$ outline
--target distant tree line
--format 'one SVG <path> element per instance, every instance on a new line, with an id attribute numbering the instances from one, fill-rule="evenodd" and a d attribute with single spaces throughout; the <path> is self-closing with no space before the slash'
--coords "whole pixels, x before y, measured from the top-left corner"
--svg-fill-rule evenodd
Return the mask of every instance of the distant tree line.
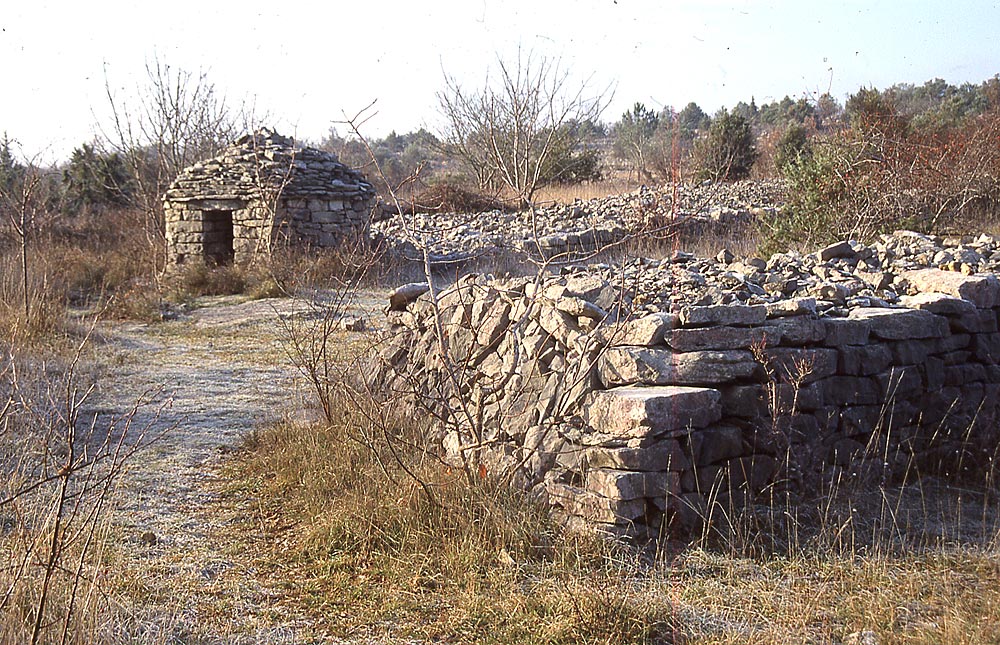
<path id="1" fill-rule="evenodd" d="M 831 142 L 880 128 L 883 135 L 940 147 L 997 107 L 1000 95 L 1000 77 L 956 86 L 937 78 L 920 85 L 898 83 L 885 89 L 861 88 L 842 105 L 830 94 L 758 103 L 754 97 L 708 115 L 697 103 L 654 110 L 638 101 L 611 125 L 598 120 L 602 97 L 590 98 L 575 90 L 569 102 L 556 95 L 565 88 L 565 79 L 554 67 L 541 68 L 548 78 L 538 78 L 525 96 L 549 92 L 541 105 L 525 105 L 515 86 L 505 95 L 482 90 L 468 92 L 454 85 L 441 93 L 444 114 L 451 110 L 454 123 L 438 133 L 424 128 L 362 142 L 333 130 L 317 145 L 336 154 L 347 164 L 363 170 L 383 193 L 408 186 L 425 187 L 437 182 L 467 184 L 470 188 L 530 203 L 540 186 L 599 180 L 616 165 L 637 182 L 661 182 L 684 179 L 723 181 L 753 176 L 782 176 L 799 181 L 810 163 L 820 163 Z M 157 63 L 151 67 L 148 103 L 134 113 L 152 122 L 145 128 L 111 128 L 111 134 L 77 146 L 68 161 L 45 172 L 38 192 L 49 209 L 68 215 L 139 205 L 155 211 L 159 196 L 180 169 L 201 157 L 213 155 L 242 129 L 204 76 L 191 76 Z M 30 164 L 17 154 L 13 140 L 5 134 L 0 141 L 0 192 L 15 194 Z M 156 126 L 179 121 L 161 107 L 168 106 L 197 117 L 189 131 L 170 132 Z M 164 132 L 160 139 L 129 139 L 124 132 Z M 531 130 L 518 131 L 529 108 L 535 112 Z M 562 100 L 560 118 L 551 119 L 552 105 Z M 118 105 L 116 119 L 130 118 Z M 508 101 L 507 113 L 502 112 L 501 99 Z M 484 118 L 485 105 L 496 112 Z M 526 150 L 514 150 L 528 140 Z"/>

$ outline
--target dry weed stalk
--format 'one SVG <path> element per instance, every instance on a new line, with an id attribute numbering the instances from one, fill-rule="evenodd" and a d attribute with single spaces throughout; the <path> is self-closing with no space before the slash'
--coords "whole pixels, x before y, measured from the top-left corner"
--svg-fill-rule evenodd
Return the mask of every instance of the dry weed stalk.
<path id="1" fill-rule="evenodd" d="M 0 514 L 5 520 L 0 542 L 8 562 L 1 575 L 3 590 L 0 602 L 0 634 L 6 642 L 38 642 L 79 643 L 100 626 L 95 615 L 107 609 L 100 584 L 101 541 L 114 493 L 126 464 L 146 442 L 148 426 L 133 426 L 141 401 L 119 418 L 81 417 L 95 386 L 81 386 L 79 373 L 87 334 L 60 373 L 41 377 L 35 372 L 41 367 L 9 345 L 0 364 L 0 440 L 3 444 L 2 472 L 7 478 L 0 495 Z"/>
<path id="2" fill-rule="evenodd" d="M 814 363 L 810 358 L 796 356 L 790 361 L 775 365 L 773 357 L 768 354 L 766 340 L 751 344 L 750 350 L 754 358 L 763 368 L 765 375 L 765 386 L 768 410 L 772 420 L 772 429 L 778 431 L 777 423 L 780 417 L 793 415 L 798 412 L 798 400 L 801 389 L 814 370 Z M 781 395 L 783 384 L 791 387 L 792 397 L 786 406 Z"/>

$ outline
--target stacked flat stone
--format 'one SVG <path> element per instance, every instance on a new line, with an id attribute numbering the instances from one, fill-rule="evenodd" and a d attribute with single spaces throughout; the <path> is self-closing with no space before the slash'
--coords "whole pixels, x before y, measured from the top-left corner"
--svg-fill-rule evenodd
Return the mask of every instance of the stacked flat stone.
<path id="1" fill-rule="evenodd" d="M 1000 281 L 991 273 L 972 274 L 921 265 L 912 253 L 894 253 L 891 286 L 897 293 L 892 303 L 863 300 L 822 301 L 813 296 L 770 298 L 761 303 L 683 304 L 663 294 L 669 310 L 646 311 L 621 280 L 605 280 L 605 269 L 509 280 L 469 275 L 432 298 L 427 285 L 409 285 L 394 292 L 388 313 L 391 330 L 373 372 L 373 382 L 421 407 L 428 405 L 442 422 L 438 438 L 446 457 L 458 461 L 461 454 L 490 463 L 490 469 L 515 473 L 515 480 L 548 502 L 555 513 L 613 532 L 658 534 L 664 525 L 691 531 L 713 507 L 772 489 L 815 490 L 820 477 L 842 477 L 873 468 L 879 478 L 893 477 L 915 466 L 922 472 L 969 476 L 984 473 L 993 460 L 1000 418 Z M 930 263 L 942 256 L 923 244 L 928 238 L 899 234 L 885 245 L 899 251 L 898 241 L 912 238 Z M 858 245 L 847 245 L 821 262 L 833 266 Z M 979 259 L 995 241 L 979 238 Z"/>
<path id="2" fill-rule="evenodd" d="M 346 236 L 367 233 L 375 196 L 374 188 L 357 172 L 341 164 L 333 154 L 312 148 L 296 146 L 292 139 L 264 129 L 240 138 L 218 156 L 184 169 L 166 192 L 163 198 L 169 257 L 178 264 L 189 258 L 210 258 L 219 253 L 214 246 L 223 240 L 213 237 L 229 235 L 236 261 L 248 257 L 265 243 L 271 243 L 282 237 L 321 247 L 335 245 Z M 225 232 L 212 229 L 224 228 L 213 218 L 215 213 L 226 213 Z"/>
<path id="3" fill-rule="evenodd" d="M 675 189 L 642 187 L 630 193 L 587 200 L 576 200 L 573 204 L 545 206 L 529 211 L 510 213 L 495 211 L 480 213 L 417 213 L 403 217 L 388 215 L 372 226 L 389 247 L 404 255 L 421 258 L 418 249 L 426 248 L 435 262 L 460 261 L 500 250 L 547 258 L 589 253 L 634 236 L 662 234 L 681 226 L 692 232 L 717 233 L 764 215 L 773 215 L 781 205 L 782 184 L 775 182 L 742 181 L 725 184 L 680 185 Z"/>

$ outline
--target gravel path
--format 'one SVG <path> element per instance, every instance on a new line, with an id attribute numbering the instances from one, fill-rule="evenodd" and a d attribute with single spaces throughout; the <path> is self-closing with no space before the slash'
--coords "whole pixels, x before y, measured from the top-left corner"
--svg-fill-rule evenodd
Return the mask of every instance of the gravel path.
<path id="1" fill-rule="evenodd" d="M 107 344 L 100 349 L 106 373 L 95 396 L 99 414 L 123 414 L 141 397 L 147 401 L 136 416 L 137 425 L 149 425 L 148 437 L 156 437 L 132 459 L 118 495 L 113 524 L 123 571 L 135 578 L 124 586 L 121 624 L 115 626 L 109 640 L 144 643 L 328 643 L 309 636 L 309 623 L 282 605 L 282 592 L 242 557 L 235 531 L 254 511 L 253 500 L 223 503 L 221 469 L 226 453 L 237 447 L 254 425 L 277 419 L 290 410 L 307 410 L 305 387 L 282 348 L 279 316 L 304 319 L 313 314 L 307 303 L 293 300 L 268 300 L 238 303 L 222 298 L 178 321 L 150 325 L 118 324 L 101 329 Z M 360 308 L 370 310 L 381 298 L 369 295 Z"/>

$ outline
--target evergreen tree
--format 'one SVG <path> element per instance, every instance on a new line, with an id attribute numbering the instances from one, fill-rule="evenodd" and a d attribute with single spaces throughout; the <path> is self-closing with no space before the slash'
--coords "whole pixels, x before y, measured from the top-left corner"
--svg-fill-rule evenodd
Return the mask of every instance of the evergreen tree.
<path id="1" fill-rule="evenodd" d="M 85 208 L 100 206 L 118 206 L 126 204 L 132 191 L 131 177 L 121 156 L 117 153 L 101 154 L 91 144 L 85 144 L 74 150 L 69 163 L 63 173 L 63 184 L 67 200 L 67 209 L 75 213 Z"/>
<path id="2" fill-rule="evenodd" d="M 712 121 L 707 136 L 698 140 L 696 147 L 696 153 L 700 161 L 700 176 L 705 179 L 718 180 L 734 180 L 747 177 L 757 157 L 755 140 L 747 119 L 731 114 L 724 108 Z"/>

